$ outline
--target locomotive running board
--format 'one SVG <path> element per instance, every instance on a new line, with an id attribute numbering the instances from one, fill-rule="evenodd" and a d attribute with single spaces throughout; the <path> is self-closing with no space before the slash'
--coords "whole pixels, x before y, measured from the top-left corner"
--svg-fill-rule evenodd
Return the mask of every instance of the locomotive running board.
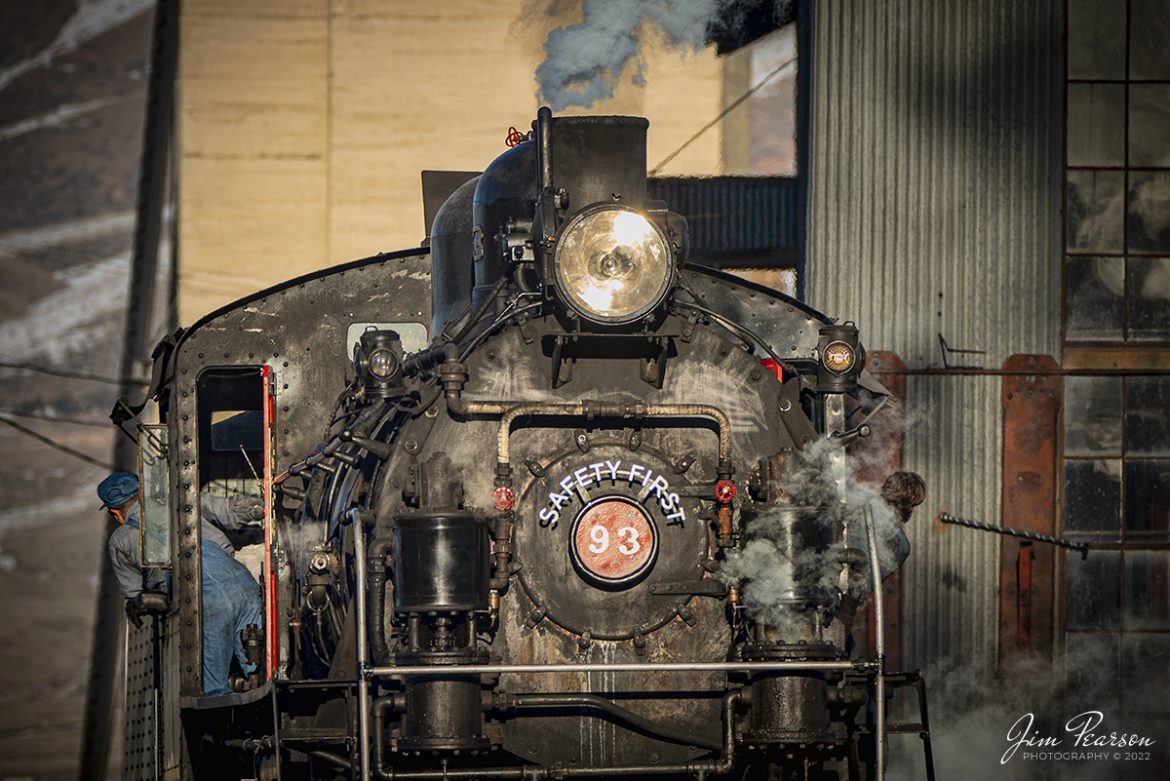
<path id="1" fill-rule="evenodd" d="M 742 672 L 778 671 L 797 672 L 820 671 L 845 671 L 868 672 L 879 670 L 879 661 L 858 661 L 814 662 L 794 661 L 760 662 L 622 663 L 538 664 L 424 665 L 372 667 L 366 670 L 366 677 L 434 675 L 444 673 L 461 675 L 472 674 L 537 673 L 616 672 Z"/>

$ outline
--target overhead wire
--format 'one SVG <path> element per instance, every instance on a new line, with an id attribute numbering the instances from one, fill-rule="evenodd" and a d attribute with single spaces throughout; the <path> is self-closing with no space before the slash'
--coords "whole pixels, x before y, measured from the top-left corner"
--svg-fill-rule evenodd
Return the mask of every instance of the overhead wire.
<path id="1" fill-rule="evenodd" d="M 114 470 L 112 465 L 102 461 L 31 429 L 0 413 L 0 423 L 7 425 L 21 433 L 42 443 L 54 449 L 90 464 L 106 470 Z"/>
<path id="2" fill-rule="evenodd" d="M 77 425 L 106 428 L 111 425 L 110 421 L 74 418 L 66 416 L 60 416 L 42 412 L 28 410 L 0 409 L 0 415 L 4 415 Z"/>
<path id="3" fill-rule="evenodd" d="M 62 368 L 28 362 L 17 362 L 0 360 L 0 368 L 6 368 L 37 373 L 64 378 L 103 383 L 121 386 L 125 380 L 117 378 L 84 372 L 80 372 Z M 132 378 L 127 381 L 137 384 L 146 384 Z"/>
<path id="4" fill-rule="evenodd" d="M 787 60 L 764 77 L 739 97 L 727 106 L 713 119 L 708 122 L 682 144 L 649 171 L 650 176 L 657 175 L 661 170 L 684 150 L 711 128 L 760 89 L 769 81 L 786 69 L 796 61 L 795 57 Z"/>

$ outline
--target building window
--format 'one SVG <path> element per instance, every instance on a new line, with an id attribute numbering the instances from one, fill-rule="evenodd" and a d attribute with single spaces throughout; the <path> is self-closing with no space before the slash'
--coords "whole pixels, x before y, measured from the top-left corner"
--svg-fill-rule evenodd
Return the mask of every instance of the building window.
<path id="1" fill-rule="evenodd" d="M 1079 706 L 1136 717 L 1165 717 L 1170 711 L 1170 422 L 1170 376 L 1068 376 L 1064 383 L 1063 534 L 1094 544 L 1087 559 L 1068 554 L 1065 565 L 1065 647 L 1069 697 Z"/>
<path id="2" fill-rule="evenodd" d="M 1097 0 L 1068 0 L 1066 119 L 1065 344 L 1170 341 L 1170 131 L 1170 16 L 1161 0 L 1102 3 Z"/>

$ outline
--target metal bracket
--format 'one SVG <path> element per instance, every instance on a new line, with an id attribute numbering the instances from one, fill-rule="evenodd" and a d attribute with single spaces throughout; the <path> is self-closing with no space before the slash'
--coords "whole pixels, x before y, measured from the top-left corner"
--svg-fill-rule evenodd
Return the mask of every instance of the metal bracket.
<path id="1" fill-rule="evenodd" d="M 555 389 L 572 381 L 573 359 L 564 357 L 564 349 L 568 336 L 556 336 L 551 357 L 551 365 L 552 386 Z"/>
<path id="2" fill-rule="evenodd" d="M 669 339 L 651 339 L 651 342 L 657 344 L 658 350 L 657 354 L 646 359 L 641 368 L 641 379 L 659 390 L 663 387 L 666 369 L 667 357 L 669 350 Z"/>
<path id="3" fill-rule="evenodd" d="M 976 355 L 985 355 L 987 351 L 983 350 L 956 348 L 950 347 L 940 331 L 938 335 L 940 350 L 944 368 L 967 369 L 979 369 L 984 367 L 979 366 L 959 365 L 954 365 L 949 362 L 948 357 L 955 354 Z"/>
<path id="4" fill-rule="evenodd" d="M 712 579 L 693 581 L 659 581 L 650 584 L 649 589 L 650 594 L 658 596 L 701 596 L 721 598 L 726 596 L 726 587 L 722 582 Z"/>

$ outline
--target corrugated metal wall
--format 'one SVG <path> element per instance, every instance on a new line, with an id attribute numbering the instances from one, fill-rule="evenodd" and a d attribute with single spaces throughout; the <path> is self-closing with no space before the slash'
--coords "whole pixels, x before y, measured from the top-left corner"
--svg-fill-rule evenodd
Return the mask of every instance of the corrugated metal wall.
<path id="1" fill-rule="evenodd" d="M 809 231 L 807 292 L 810 303 L 831 315 L 856 321 L 869 348 L 897 351 L 911 367 L 941 366 L 938 333 L 953 347 L 984 350 L 987 354 L 959 356 L 963 363 L 996 368 L 1013 352 L 1059 355 L 1062 104 L 1061 43 L 1063 4 L 1057 0 L 891 0 L 822 0 L 814 4 Z M 994 660 L 997 634 L 999 538 L 958 529 L 930 530 L 930 518 L 942 507 L 960 515 L 997 520 L 1000 502 L 1001 431 L 1000 380 L 995 377 L 910 377 L 907 393 L 910 419 L 905 463 L 928 479 L 928 502 L 910 525 L 914 552 L 906 567 L 904 585 L 904 640 L 907 665 L 920 667 L 949 656 Z"/>
<path id="2" fill-rule="evenodd" d="M 666 202 L 672 210 L 685 216 L 688 222 L 692 250 L 708 257 L 721 254 L 731 259 L 748 252 L 794 256 L 798 245 L 797 217 L 798 180 L 790 177 L 727 177 L 651 177 L 648 182 L 648 196 Z"/>

